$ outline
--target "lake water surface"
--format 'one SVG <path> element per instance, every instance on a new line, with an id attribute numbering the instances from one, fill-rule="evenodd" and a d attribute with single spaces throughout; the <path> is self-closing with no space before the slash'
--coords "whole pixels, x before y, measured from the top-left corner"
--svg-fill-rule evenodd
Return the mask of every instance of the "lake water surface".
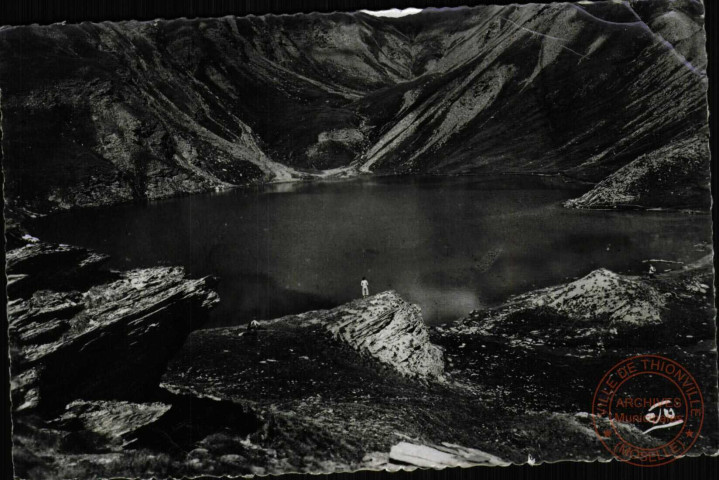
<path id="1" fill-rule="evenodd" d="M 394 177 L 361 179 L 339 182 L 283 184 L 171 199 L 142 206 L 131 205 L 76 211 L 40 219 L 32 227 L 32 233 L 44 240 L 88 247 L 112 255 L 111 267 L 124 269 L 160 265 L 183 265 L 192 276 L 218 275 L 221 303 L 213 313 L 210 326 L 242 324 L 254 318 L 263 319 L 338 305 L 360 296 L 360 279 L 367 276 L 372 293 L 394 288 L 406 299 L 421 306 L 426 322 L 439 323 L 460 317 L 479 307 L 495 304 L 514 294 L 580 277 L 601 266 L 623 273 L 641 273 L 648 268 L 644 260 L 658 258 L 689 263 L 706 254 L 699 243 L 711 241 L 711 216 L 668 212 L 589 211 L 564 209 L 561 202 L 580 195 L 588 188 L 555 178 L 522 176 L 495 176 L 491 177 Z M 673 264 L 656 264 L 661 270 Z"/>

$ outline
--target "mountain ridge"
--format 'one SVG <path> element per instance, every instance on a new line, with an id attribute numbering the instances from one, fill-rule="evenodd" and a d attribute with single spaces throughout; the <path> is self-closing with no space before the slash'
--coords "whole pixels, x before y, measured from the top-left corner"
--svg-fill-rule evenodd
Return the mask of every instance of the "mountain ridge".
<path id="1" fill-rule="evenodd" d="M 640 157 L 706 129 L 706 57 L 703 51 L 703 10 L 690 0 L 678 3 L 652 2 L 494 6 L 426 11 L 397 19 L 379 19 L 363 13 L 343 13 L 161 21 L 15 27 L 0 29 L 0 50 L 5 60 L 0 68 L 8 198 L 11 204 L 39 212 L 128 201 L 139 201 L 271 181 L 289 181 L 366 173 L 472 173 L 517 171 L 566 174 L 596 183 Z M 708 165 L 700 164 L 695 174 L 708 180 Z M 708 193 L 690 198 L 708 206 Z M 666 38 L 682 44 L 675 49 Z"/>

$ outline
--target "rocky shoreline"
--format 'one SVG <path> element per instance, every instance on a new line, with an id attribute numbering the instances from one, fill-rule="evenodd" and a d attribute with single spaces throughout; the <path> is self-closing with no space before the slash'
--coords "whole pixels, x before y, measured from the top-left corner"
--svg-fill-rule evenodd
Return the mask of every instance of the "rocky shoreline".
<path id="1" fill-rule="evenodd" d="M 597 379 L 617 359 L 644 352 L 665 354 L 693 368 L 708 405 L 717 404 L 713 316 L 711 255 L 687 267 L 652 278 L 628 277 L 601 268 L 569 283 L 520 295 L 493 309 L 478 311 L 448 325 L 427 328 L 418 309 L 391 290 L 327 310 L 262 321 L 257 329 L 242 327 L 198 329 L 217 299 L 212 278 L 188 279 L 180 268 L 162 267 L 119 272 L 102 269 L 104 256 L 81 248 L 46 243 L 10 231 L 15 248 L 8 252 L 8 271 L 13 287 L 9 305 L 16 474 L 21 478 L 160 475 L 177 476 L 203 473 L 237 475 L 483 465 L 610 458 L 591 429 L 590 398 Z M 708 408 L 705 429 L 691 454 L 717 453 L 717 413 Z"/>

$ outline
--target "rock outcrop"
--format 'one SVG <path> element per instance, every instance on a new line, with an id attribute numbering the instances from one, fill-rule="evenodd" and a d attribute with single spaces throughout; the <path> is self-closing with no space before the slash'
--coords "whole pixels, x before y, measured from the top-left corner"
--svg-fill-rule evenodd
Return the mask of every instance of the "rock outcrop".
<path id="1" fill-rule="evenodd" d="M 8 311 L 12 375 L 13 404 L 15 411 L 38 408 L 43 411 L 53 411 L 76 399 L 142 399 L 155 390 L 166 363 L 181 345 L 188 333 L 202 323 L 208 311 L 218 300 L 209 278 L 187 279 L 182 269 L 165 267 L 134 270 L 126 272 L 100 272 L 97 268 L 98 260 L 105 257 L 76 247 L 35 242 L 8 252 L 8 273 L 23 275 L 21 295 L 12 295 L 19 286 L 11 284 Z M 89 287 L 91 281 L 99 282 Z"/>
<path id="2" fill-rule="evenodd" d="M 568 207 L 579 208 L 697 208 L 708 211 L 711 204 L 710 186 L 707 184 L 710 153 L 707 136 L 694 136 L 665 146 L 655 151 L 645 154 L 621 168 L 600 182 L 591 190 L 579 198 L 570 200 L 564 204 Z"/>
<path id="3" fill-rule="evenodd" d="M 635 348 L 639 345 L 663 346 L 688 344 L 713 334 L 704 319 L 714 317 L 710 284 L 713 275 L 710 255 L 693 264 L 651 277 L 627 276 L 604 269 L 595 270 L 584 277 L 565 284 L 533 291 L 513 297 L 498 307 L 473 312 L 466 318 L 437 329 L 442 334 L 492 339 L 523 348 L 550 350 L 569 356 L 585 356 L 618 349 Z"/>
<path id="4" fill-rule="evenodd" d="M 171 406 L 157 402 L 151 403 L 135 403 L 123 401 L 95 401 L 75 400 L 66 406 L 65 412 L 52 423 L 75 429 L 80 428 L 106 437 L 110 440 L 126 437 L 155 422 L 170 410 Z"/>
<path id="5" fill-rule="evenodd" d="M 392 367 L 402 375 L 434 380 L 441 379 L 445 367 L 441 349 L 429 342 L 429 333 L 420 313 L 419 307 L 406 302 L 394 291 L 388 291 L 363 299 L 354 301 L 337 308 L 323 312 L 312 312 L 311 317 L 301 316 L 291 316 L 270 321 L 264 324 L 279 325 L 286 322 L 295 323 L 299 322 L 323 326 L 335 339 L 346 343 L 359 352 Z"/>
<path id="6" fill-rule="evenodd" d="M 606 269 L 598 269 L 575 281 L 565 284 L 520 295 L 507 302 L 504 311 L 499 314 L 500 317 L 507 314 L 508 310 L 546 307 L 572 319 L 587 321 L 601 319 L 608 322 L 609 326 L 636 325 L 652 325 L 661 322 L 661 312 L 665 302 L 664 298 L 653 286 L 639 278 L 620 275 Z"/>
<path id="7" fill-rule="evenodd" d="M 357 350 L 368 355 L 385 364 L 389 365 L 402 375 L 430 379 L 440 379 L 444 370 L 444 363 L 441 350 L 430 342 L 428 330 L 422 319 L 419 308 L 404 301 L 395 291 L 388 291 L 344 305 L 321 316 L 319 320 L 335 338 L 345 342 Z"/>
<path id="8" fill-rule="evenodd" d="M 672 288 L 649 279 L 621 275 L 605 269 L 598 269 L 577 280 L 564 284 L 534 291 L 513 297 L 499 307 L 473 312 L 466 318 L 448 326 L 447 331 L 453 334 L 497 338 L 514 346 L 555 349 L 569 355 L 584 356 L 614 345 L 620 345 L 634 335 L 643 335 L 654 330 L 664 330 L 672 311 L 667 304 L 672 299 L 665 293 Z"/>
<path id="9" fill-rule="evenodd" d="M 431 329 L 431 341 L 443 347 L 447 366 L 446 374 L 456 385 L 461 385 L 491 405 L 506 405 L 511 417 L 522 417 L 530 412 L 545 412 L 544 420 L 552 420 L 553 439 L 558 439 L 558 428 L 574 444 L 563 453 L 563 458 L 577 460 L 586 456 L 578 451 L 589 449 L 593 435 L 590 416 L 587 412 L 598 382 L 611 366 L 629 357 L 642 354 L 662 355 L 692 367 L 701 384 L 707 389 L 706 398 L 717 398 L 717 380 L 714 318 L 716 313 L 712 290 L 712 256 L 708 255 L 695 263 L 656 274 L 653 278 L 622 275 L 601 269 L 575 281 L 513 297 L 498 307 L 474 312 L 465 319 Z M 715 452 L 719 449 L 716 439 L 703 435 L 695 454 Z M 658 441 L 636 430 L 625 432 L 638 442 L 650 443 Z M 535 459 L 547 459 L 545 446 L 536 451 L 525 451 Z M 704 425 L 719 425 L 715 409 L 707 410 L 710 420 Z M 542 421 L 532 417 L 526 424 L 543 431 Z M 525 438 L 540 439 L 543 434 L 533 434 Z"/>
<path id="10" fill-rule="evenodd" d="M 2 27 L 0 38 L 4 162 L 7 196 L 14 205 L 42 212 L 75 207 L 137 201 L 269 181 L 284 181 L 360 172 L 389 173 L 564 172 L 596 183 L 641 157 L 673 144 L 704 148 L 694 133 L 707 127 L 703 10 L 699 2 L 638 1 L 495 6 L 427 11 L 398 19 L 379 19 L 362 13 L 255 17 L 39 26 Z M 675 175 L 666 175 L 667 182 L 645 197 L 650 207 L 657 199 L 673 204 Z M 703 190 L 708 182 L 708 157 L 691 168 Z M 687 196 L 679 192 L 675 203 L 704 206 L 708 195 Z"/>
<path id="11" fill-rule="evenodd" d="M 644 279 L 598 270 L 577 281 L 515 297 L 502 307 L 445 326 L 423 327 L 420 312 L 391 291 L 334 308 L 258 322 L 255 326 L 195 330 L 167 366 L 156 398 L 147 400 L 75 401 L 42 429 L 28 427 L 29 416 L 16 421 L 16 465 L 51 477 L 144 476 L 150 471 L 160 476 L 271 474 L 294 472 L 333 472 L 367 469 L 393 470 L 516 463 L 608 459 L 609 455 L 593 432 L 589 409 L 597 381 L 616 361 L 644 351 L 669 356 L 694 367 L 693 373 L 701 385 L 716 385 L 711 317 L 711 256 L 685 268 Z M 716 439 L 702 433 L 692 451 L 696 453 L 716 453 Z M 639 445 L 653 446 L 659 439 L 630 430 L 621 431 Z M 51 311 L 63 311 L 79 299 L 46 301 Z M 704 429 L 714 431 L 719 424 L 715 411 L 707 410 Z M 617 341 L 609 348 L 599 348 L 596 339 L 609 342 L 613 334 Z M 716 398 L 716 389 L 707 388 L 705 398 Z M 131 275 L 115 281 L 133 284 Z M 617 330 L 621 338 L 604 328 L 605 324 Z"/>
<path id="12" fill-rule="evenodd" d="M 419 445 L 407 442 L 400 442 L 392 447 L 389 455 L 389 459 L 396 462 L 428 468 L 464 467 L 480 465 L 500 466 L 509 464 L 497 457 L 478 450 L 450 444 L 436 445 L 431 446 L 425 445 Z"/>
<path id="13" fill-rule="evenodd" d="M 101 268 L 109 257 L 83 248 L 67 245 L 57 245 L 40 242 L 36 239 L 28 236 L 29 243 L 21 247 L 10 250 L 6 253 L 6 272 L 8 279 L 7 291 L 9 299 L 20 298 L 27 298 L 35 292 L 47 288 L 60 289 L 73 288 L 77 289 L 88 288 L 93 284 L 112 277 L 109 273 Z"/>
<path id="14" fill-rule="evenodd" d="M 345 369 L 364 371 L 387 367 L 388 376 L 441 382 L 444 365 L 441 349 L 430 342 L 429 334 L 417 307 L 404 301 L 395 292 L 390 291 L 346 304 L 331 310 L 311 312 L 259 322 L 256 329 L 237 327 L 199 330 L 192 333 L 178 356 L 174 358 L 163 378 L 162 386 L 173 393 L 220 399 L 241 399 L 251 404 L 301 397 L 354 388 L 351 380 L 332 386 Z M 300 384 L 293 381 L 283 382 L 284 375 L 301 376 L 306 380 Z M 243 369 L 229 372 L 225 368 L 226 362 L 244 365 Z M 217 383 L 217 374 L 232 377 Z"/>

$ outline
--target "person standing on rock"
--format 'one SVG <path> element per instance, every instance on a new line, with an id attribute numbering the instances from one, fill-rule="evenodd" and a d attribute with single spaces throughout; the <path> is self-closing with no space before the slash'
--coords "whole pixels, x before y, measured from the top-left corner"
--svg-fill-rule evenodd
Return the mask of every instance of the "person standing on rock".
<path id="1" fill-rule="evenodd" d="M 369 296 L 369 284 L 366 278 L 367 277 L 363 277 L 361 281 L 362 297 L 364 298 L 368 296 Z"/>

